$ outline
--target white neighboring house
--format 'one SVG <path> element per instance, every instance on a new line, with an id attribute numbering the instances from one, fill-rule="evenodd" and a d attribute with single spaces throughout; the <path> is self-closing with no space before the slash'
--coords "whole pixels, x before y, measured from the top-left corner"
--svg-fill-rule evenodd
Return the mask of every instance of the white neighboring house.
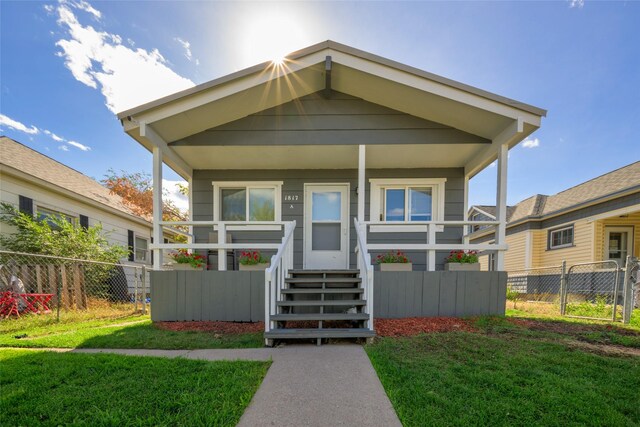
<path id="1" fill-rule="evenodd" d="M 152 233 L 152 222 L 137 215 L 124 203 L 121 197 L 114 194 L 93 179 L 26 146 L 5 136 L 0 136 L 0 201 L 18 206 L 23 212 L 27 212 L 39 217 L 54 215 L 62 216 L 79 225 L 86 227 L 101 223 L 109 242 L 130 247 L 130 252 L 127 258 L 122 259 L 123 264 L 151 265 L 152 255 L 149 249 Z M 4 234 L 13 232 L 12 227 L 0 222 L 0 233 Z"/>

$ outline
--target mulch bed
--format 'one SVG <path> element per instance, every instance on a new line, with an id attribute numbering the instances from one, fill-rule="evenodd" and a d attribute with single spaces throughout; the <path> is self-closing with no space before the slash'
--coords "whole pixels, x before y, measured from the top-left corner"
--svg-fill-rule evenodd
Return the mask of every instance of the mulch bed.
<path id="1" fill-rule="evenodd" d="M 413 336 L 425 333 L 432 333 L 457 331 L 476 332 L 478 331 L 465 319 L 445 317 L 431 317 L 429 318 L 413 318 L 391 319 L 376 319 L 375 322 L 376 333 L 380 336 L 390 337 L 409 336 Z"/>
<path id="2" fill-rule="evenodd" d="M 224 334 L 235 334 L 258 333 L 264 331 L 264 322 L 258 322 L 251 323 L 247 322 L 234 322 L 212 321 L 189 321 L 187 322 L 154 322 L 155 326 L 161 329 L 173 331 L 191 331 L 208 332 Z"/>

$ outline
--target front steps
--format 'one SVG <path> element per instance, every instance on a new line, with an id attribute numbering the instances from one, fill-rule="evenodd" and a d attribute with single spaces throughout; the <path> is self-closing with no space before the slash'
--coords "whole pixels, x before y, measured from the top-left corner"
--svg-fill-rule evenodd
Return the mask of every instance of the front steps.
<path id="1" fill-rule="evenodd" d="M 281 300 L 276 302 L 277 314 L 270 317 L 275 323 L 275 328 L 264 334 L 268 344 L 272 344 L 274 339 L 315 339 L 319 345 L 322 339 L 372 338 L 375 334 L 368 324 L 369 316 L 364 312 L 366 304 L 358 270 L 290 270 L 290 278 L 284 279 L 287 287 L 281 291 Z M 299 327 L 300 323 L 304 323 L 304 327 Z"/>

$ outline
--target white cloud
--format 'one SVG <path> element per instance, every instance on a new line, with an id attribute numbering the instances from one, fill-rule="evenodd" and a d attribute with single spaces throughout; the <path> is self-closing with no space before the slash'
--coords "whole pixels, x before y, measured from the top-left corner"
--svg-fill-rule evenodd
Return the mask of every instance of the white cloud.
<path id="1" fill-rule="evenodd" d="M 54 141 L 58 142 L 62 142 L 66 140 L 65 139 L 48 130 L 44 130 L 43 132 L 47 135 L 51 137 Z"/>
<path id="2" fill-rule="evenodd" d="M 534 148 L 539 147 L 540 143 L 538 138 L 527 138 L 522 144 L 523 147 L 526 148 Z"/>
<path id="3" fill-rule="evenodd" d="M 39 129 L 33 125 L 29 127 L 20 122 L 14 120 L 3 114 L 0 114 L 0 126 L 5 126 L 18 131 L 33 135 L 39 133 Z"/>
<path id="4" fill-rule="evenodd" d="M 182 194 L 179 191 L 177 184 L 180 184 L 186 186 L 188 185 L 186 181 L 173 181 L 162 179 L 163 184 L 164 196 L 168 199 L 174 202 L 176 206 L 182 210 L 188 210 L 189 206 L 188 200 L 188 196 Z"/>
<path id="5" fill-rule="evenodd" d="M 570 6 L 570 8 L 582 8 L 584 5 L 584 0 L 569 0 Z"/>
<path id="6" fill-rule="evenodd" d="M 90 147 L 77 142 L 72 140 L 70 140 L 66 143 L 77 148 L 83 151 L 88 151 L 92 149 Z"/>
<path id="7" fill-rule="evenodd" d="M 139 48 L 135 49 L 122 44 L 122 38 L 117 35 L 97 30 L 89 25 L 83 26 L 74 13 L 74 9 L 86 11 L 99 18 L 102 14 L 83 0 L 70 2 L 64 0 L 57 5 L 58 25 L 66 31 L 68 38 L 59 40 L 56 44 L 61 50 L 58 55 L 64 58 L 66 67 L 70 70 L 75 79 L 92 88 L 99 89 L 105 98 L 106 105 L 114 114 L 172 93 L 194 86 L 193 82 L 179 75 L 169 68 L 165 59 L 157 49 L 149 51 Z"/>
<path id="8" fill-rule="evenodd" d="M 61 150 L 66 152 L 69 151 L 69 150 L 68 146 L 64 145 L 60 145 L 58 148 Z"/>
<path id="9" fill-rule="evenodd" d="M 190 42 L 189 42 L 178 37 L 177 37 L 173 39 L 177 42 L 184 48 L 185 52 L 185 57 L 190 61 L 193 59 Z"/>

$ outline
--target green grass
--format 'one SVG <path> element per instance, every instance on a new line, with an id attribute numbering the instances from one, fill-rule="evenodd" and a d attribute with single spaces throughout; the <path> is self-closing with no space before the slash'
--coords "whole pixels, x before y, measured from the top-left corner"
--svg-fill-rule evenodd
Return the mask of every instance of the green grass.
<path id="1" fill-rule="evenodd" d="M 8 319 L 0 321 L 0 347 L 19 347 L 42 348 L 50 347 L 69 348 L 132 348 L 155 349 L 191 349 L 214 348 L 255 348 L 264 346 L 262 333 L 237 334 L 215 334 L 210 332 L 190 331 L 177 332 L 160 329 L 153 325 L 148 316 L 130 316 L 119 318 L 95 319 L 63 319 L 59 324 L 53 319 L 43 319 L 36 316 L 25 316 L 19 319 Z"/>
<path id="2" fill-rule="evenodd" d="M 570 425 L 638 425 L 640 421 L 640 357 L 617 357 L 603 356 L 579 350 L 560 342 L 549 341 L 547 335 L 530 332 L 517 335 L 508 332 L 505 325 L 495 326 L 491 333 L 470 333 L 458 332 L 429 334 L 411 338 L 384 338 L 365 348 L 400 419 L 405 426 L 484 425 L 498 426 L 525 425 L 565 426 Z"/>
<path id="3" fill-rule="evenodd" d="M 158 426 L 202 425 L 235 426 L 265 375 L 269 362 L 209 362 L 189 360 L 97 354 L 61 354 L 42 351 L 0 349 L 0 363 L 2 371 L 0 378 L 0 423 L 4 425 L 27 425 Z"/>

